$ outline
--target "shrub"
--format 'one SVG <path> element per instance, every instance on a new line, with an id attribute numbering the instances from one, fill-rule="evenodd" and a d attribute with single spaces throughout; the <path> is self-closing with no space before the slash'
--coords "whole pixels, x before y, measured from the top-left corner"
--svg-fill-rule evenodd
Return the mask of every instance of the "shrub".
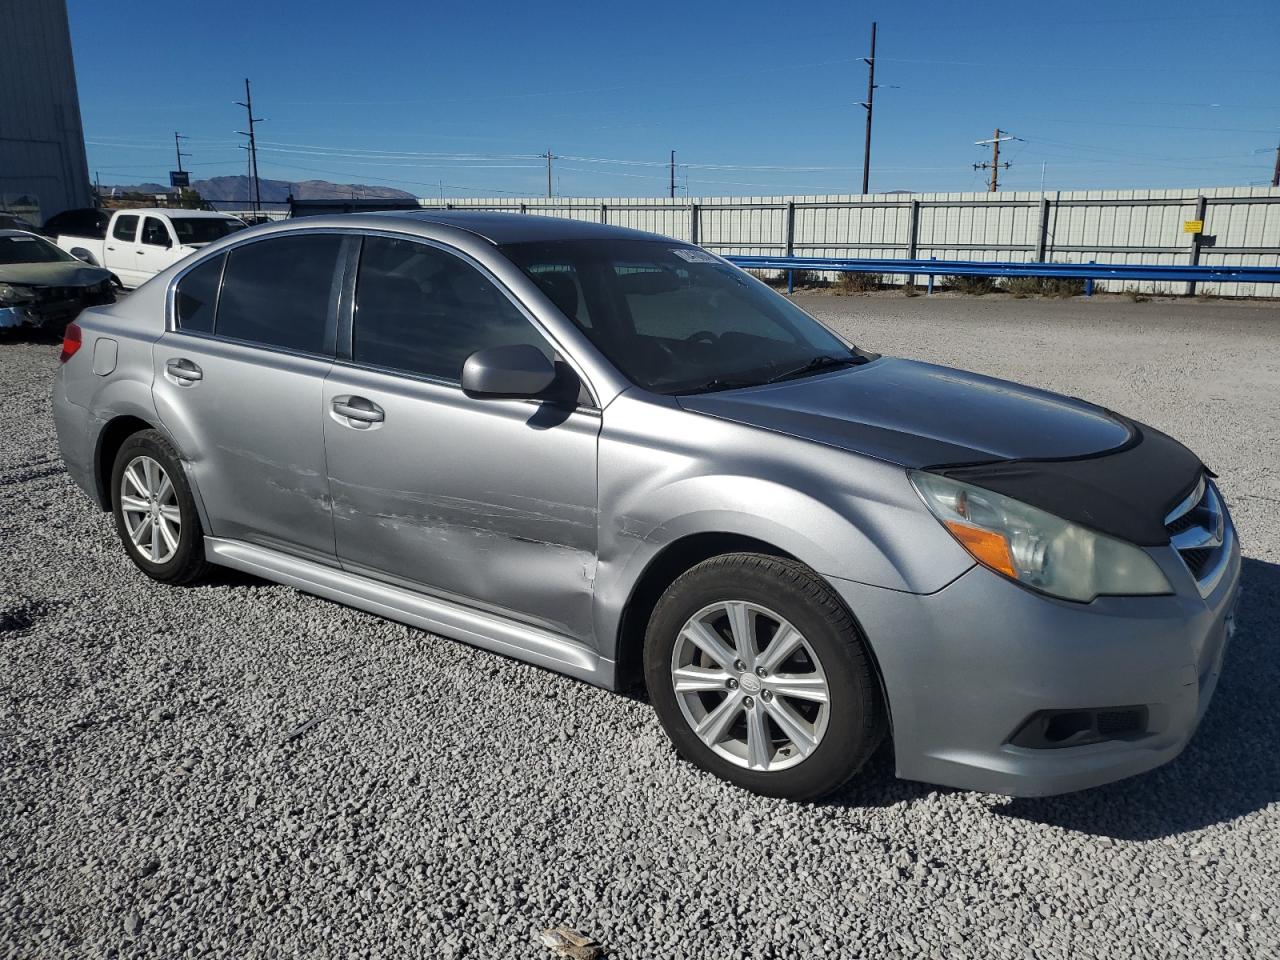
<path id="1" fill-rule="evenodd" d="M 1012 295 L 1017 298 L 1023 298 L 1031 296 L 1039 296 L 1067 298 L 1084 294 L 1085 280 L 1076 278 L 1024 277 L 1006 277 L 1000 279 L 998 285 L 999 289 Z M 1095 292 L 1101 292 L 1100 284 L 1095 280 Z"/>
<path id="2" fill-rule="evenodd" d="M 785 289 L 788 283 L 787 270 L 767 271 L 751 270 L 752 275 L 774 288 Z M 793 283 L 795 288 L 818 285 L 817 274 L 812 271 L 798 269 L 793 271 L 794 276 Z"/>
<path id="3" fill-rule="evenodd" d="M 902 292 L 905 297 L 916 297 L 920 295 L 920 289 L 913 283 L 906 283 L 902 285 Z"/>
<path id="4" fill-rule="evenodd" d="M 837 294 L 842 295 L 879 290 L 884 282 L 880 273 L 847 272 L 840 273 L 835 285 Z"/>
<path id="5" fill-rule="evenodd" d="M 1042 293 L 1041 278 L 1033 277 L 1003 277 L 998 282 L 999 289 L 1012 295 L 1016 298 L 1024 298 Z"/>
<path id="6" fill-rule="evenodd" d="M 1039 278 L 1042 282 L 1042 295 L 1065 298 L 1081 295 L 1085 292 L 1085 280 L 1078 278 Z M 1103 292 L 1103 288 L 1100 282 L 1094 281 L 1094 292 Z"/>
<path id="7" fill-rule="evenodd" d="M 993 278 L 985 276 L 950 275 L 943 278 L 943 283 L 947 288 L 960 293 L 979 296 L 995 292 L 997 287 Z"/>

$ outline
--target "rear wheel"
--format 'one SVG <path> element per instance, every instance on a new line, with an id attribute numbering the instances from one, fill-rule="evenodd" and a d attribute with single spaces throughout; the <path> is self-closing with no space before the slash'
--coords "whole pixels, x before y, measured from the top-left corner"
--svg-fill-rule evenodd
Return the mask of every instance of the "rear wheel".
<path id="1" fill-rule="evenodd" d="M 859 770 L 883 737 L 885 722 L 877 678 L 858 628 L 830 587 L 801 563 L 765 555 L 737 554 L 712 558 L 686 572 L 668 589 L 654 609 L 645 639 L 645 681 L 662 723 L 682 756 L 701 768 L 755 792 L 794 799 L 813 799 L 839 788 Z"/>
<path id="2" fill-rule="evenodd" d="M 129 436 L 117 453 L 112 476 L 112 501 L 117 530 L 129 556 L 142 571 L 157 581 L 176 584 L 193 582 L 206 572 L 202 531 L 192 495 L 177 454 L 162 434 L 152 429 Z"/>

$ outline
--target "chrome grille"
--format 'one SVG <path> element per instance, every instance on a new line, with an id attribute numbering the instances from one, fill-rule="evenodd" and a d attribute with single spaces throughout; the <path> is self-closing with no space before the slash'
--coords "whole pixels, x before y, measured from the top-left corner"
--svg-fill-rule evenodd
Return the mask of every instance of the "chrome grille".
<path id="1" fill-rule="evenodd" d="M 1196 581 L 1202 595 L 1208 595 L 1217 584 L 1225 568 L 1229 553 L 1229 539 L 1231 535 L 1221 500 L 1215 486 L 1203 475 L 1196 487 L 1165 517 L 1164 524 L 1170 536 L 1171 543 Z"/>

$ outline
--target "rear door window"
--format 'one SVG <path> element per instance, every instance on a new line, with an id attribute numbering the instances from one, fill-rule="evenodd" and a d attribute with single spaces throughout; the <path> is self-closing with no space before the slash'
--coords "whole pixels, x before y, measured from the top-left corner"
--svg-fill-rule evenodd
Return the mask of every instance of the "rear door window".
<path id="1" fill-rule="evenodd" d="M 459 383 L 465 359 L 478 350 L 497 345 L 532 344 L 553 360 L 551 346 L 516 306 L 493 282 L 465 260 L 438 248 L 413 241 L 382 237 L 364 238 L 356 289 L 352 352 L 354 361 Z"/>
<path id="2" fill-rule="evenodd" d="M 217 307 L 215 331 L 218 336 L 311 354 L 327 353 L 326 340 L 335 281 L 335 269 L 342 240 L 337 234 L 310 233 L 266 239 L 233 248 L 228 254 Z"/>
<path id="3" fill-rule="evenodd" d="M 137 215 L 126 215 L 118 217 L 112 230 L 112 235 L 115 239 L 127 242 L 135 241 L 139 219 Z"/>

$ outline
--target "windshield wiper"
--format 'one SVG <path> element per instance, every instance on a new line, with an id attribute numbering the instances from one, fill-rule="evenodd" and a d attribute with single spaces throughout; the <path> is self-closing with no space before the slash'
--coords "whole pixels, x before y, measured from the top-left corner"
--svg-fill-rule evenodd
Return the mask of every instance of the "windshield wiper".
<path id="1" fill-rule="evenodd" d="M 855 355 L 838 356 L 832 355 L 820 355 L 811 359 L 801 366 L 785 371 L 767 379 L 765 383 L 772 383 L 804 376 L 814 372 L 837 367 L 859 365 L 867 361 Z"/>
<path id="2" fill-rule="evenodd" d="M 674 391 L 677 395 L 687 395 L 720 391 L 761 385 L 759 381 L 736 379 L 729 379 L 717 377 L 697 386 Z"/>

